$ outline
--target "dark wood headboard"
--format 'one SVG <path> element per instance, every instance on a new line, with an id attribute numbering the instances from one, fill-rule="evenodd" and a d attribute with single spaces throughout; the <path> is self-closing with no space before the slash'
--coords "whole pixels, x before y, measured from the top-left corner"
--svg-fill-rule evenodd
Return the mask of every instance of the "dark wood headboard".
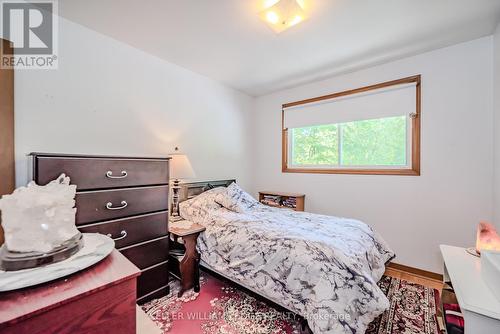
<path id="1" fill-rule="evenodd" d="M 228 180 L 206 181 L 201 182 L 187 183 L 180 184 L 179 201 L 180 202 L 190 199 L 204 192 L 213 188 L 220 187 L 227 187 L 232 183 L 237 181 L 234 179 L 230 179 Z"/>

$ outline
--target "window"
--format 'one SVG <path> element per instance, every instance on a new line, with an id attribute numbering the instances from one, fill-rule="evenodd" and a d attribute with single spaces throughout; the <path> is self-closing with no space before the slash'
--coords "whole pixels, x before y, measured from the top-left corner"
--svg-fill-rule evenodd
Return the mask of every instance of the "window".
<path id="1" fill-rule="evenodd" d="M 398 80 L 283 105 L 283 172 L 318 173 L 385 174 L 402 175 L 420 175 L 420 75 Z"/>

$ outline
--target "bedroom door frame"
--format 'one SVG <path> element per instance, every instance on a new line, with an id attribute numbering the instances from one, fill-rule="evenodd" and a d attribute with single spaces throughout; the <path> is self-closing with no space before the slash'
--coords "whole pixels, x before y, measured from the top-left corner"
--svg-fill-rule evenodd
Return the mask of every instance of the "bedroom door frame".
<path id="1" fill-rule="evenodd" d="M 5 69 L 0 67 L 0 196 L 11 193 L 15 187 L 15 167 L 14 144 L 14 69 Z M 0 50 L 1 54 L 13 54 L 12 42 L 1 38 Z M 0 226 L 0 245 L 4 243 L 3 231 Z"/>

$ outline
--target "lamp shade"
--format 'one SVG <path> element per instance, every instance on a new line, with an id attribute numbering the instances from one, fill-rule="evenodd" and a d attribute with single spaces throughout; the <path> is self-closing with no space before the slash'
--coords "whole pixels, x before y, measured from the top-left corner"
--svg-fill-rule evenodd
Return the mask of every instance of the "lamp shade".
<path id="1" fill-rule="evenodd" d="M 301 22 L 306 18 L 306 14 L 303 8 L 303 1 L 297 0 L 277 0 L 272 1 L 266 1 L 269 3 L 275 3 L 267 8 L 262 12 L 260 14 L 261 19 L 265 21 L 277 34 Z"/>
<path id="2" fill-rule="evenodd" d="M 178 153 L 170 155 L 171 159 L 170 164 L 171 168 L 170 173 L 171 171 L 170 178 L 173 179 L 190 179 L 195 177 L 194 171 L 188 158 L 185 154 L 176 154 Z"/>

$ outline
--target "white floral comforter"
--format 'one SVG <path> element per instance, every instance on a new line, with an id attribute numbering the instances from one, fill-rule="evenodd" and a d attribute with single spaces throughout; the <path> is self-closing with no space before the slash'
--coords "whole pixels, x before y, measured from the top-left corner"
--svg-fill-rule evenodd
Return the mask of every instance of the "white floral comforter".
<path id="1" fill-rule="evenodd" d="M 217 206 L 211 206 L 205 210 L 181 208 L 182 215 L 206 226 L 206 231 L 201 236 L 198 243 L 201 259 L 214 269 L 286 307 L 307 319 L 310 327 L 314 333 L 364 333 L 368 324 L 389 307 L 389 301 L 377 285 L 385 270 L 384 264 L 395 255 L 381 237 L 369 226 L 357 220 L 272 208 L 257 204 L 240 214 Z"/>

